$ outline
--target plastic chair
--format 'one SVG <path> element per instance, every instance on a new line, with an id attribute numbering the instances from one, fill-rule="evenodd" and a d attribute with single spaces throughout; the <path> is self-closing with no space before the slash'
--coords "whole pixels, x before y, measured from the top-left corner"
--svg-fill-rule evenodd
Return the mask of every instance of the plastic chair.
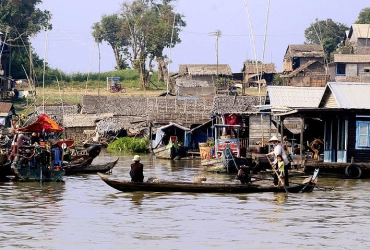
<path id="1" fill-rule="evenodd" d="M 57 147 L 58 148 L 52 148 L 53 159 L 52 162 L 52 168 L 53 170 L 55 166 L 59 166 L 62 167 L 63 163 L 61 158 L 60 157 L 61 153 L 61 149 Z"/>

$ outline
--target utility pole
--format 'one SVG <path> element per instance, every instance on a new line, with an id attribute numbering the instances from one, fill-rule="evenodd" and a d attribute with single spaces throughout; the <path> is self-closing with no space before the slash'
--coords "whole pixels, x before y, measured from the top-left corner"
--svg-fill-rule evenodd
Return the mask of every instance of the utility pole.
<path id="1" fill-rule="evenodd" d="M 212 32 L 208 35 L 212 36 L 216 36 L 216 43 L 215 47 L 216 53 L 216 82 L 218 79 L 218 74 L 219 76 L 218 69 L 218 64 L 219 66 L 218 59 L 218 42 L 220 35 L 221 37 L 221 31 L 219 30 L 214 31 L 216 32 Z"/>

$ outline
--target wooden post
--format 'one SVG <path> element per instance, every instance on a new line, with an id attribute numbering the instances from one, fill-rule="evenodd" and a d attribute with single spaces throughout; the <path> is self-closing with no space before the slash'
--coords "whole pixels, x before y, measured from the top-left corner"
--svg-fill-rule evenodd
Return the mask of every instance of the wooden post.
<path id="1" fill-rule="evenodd" d="M 303 155 L 303 148 L 304 144 L 303 141 L 303 137 L 305 125 L 305 117 L 303 114 L 301 117 L 301 124 L 300 139 L 300 157 L 302 161 Z"/>

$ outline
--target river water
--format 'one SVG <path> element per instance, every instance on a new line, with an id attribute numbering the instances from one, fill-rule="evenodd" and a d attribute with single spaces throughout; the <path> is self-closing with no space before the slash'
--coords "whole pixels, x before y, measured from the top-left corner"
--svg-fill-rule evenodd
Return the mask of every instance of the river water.
<path id="1" fill-rule="evenodd" d="M 370 217 L 369 204 L 370 180 L 348 180 L 319 178 L 319 186 L 335 186 L 337 190 L 324 192 L 317 189 L 312 193 L 302 194 L 267 193 L 255 194 L 201 194 L 179 193 L 122 193 L 106 185 L 97 175 L 85 175 L 67 176 L 64 183 L 46 183 L 41 186 L 37 183 L 0 182 L 0 249 L 200 249 L 368 249 L 370 245 L 368 234 L 370 230 Z M 216 174 L 202 173 L 197 160 L 181 161 L 174 162 L 154 159 L 149 155 L 142 155 L 145 179 L 150 176 L 168 180 L 192 181 L 193 176 L 207 175 L 207 182 L 235 182 L 234 176 Z M 111 178 L 129 180 L 129 167 L 133 155 L 126 153 L 108 153 L 104 151 L 94 162 L 101 163 L 120 157 L 119 163 L 113 170 Z"/>

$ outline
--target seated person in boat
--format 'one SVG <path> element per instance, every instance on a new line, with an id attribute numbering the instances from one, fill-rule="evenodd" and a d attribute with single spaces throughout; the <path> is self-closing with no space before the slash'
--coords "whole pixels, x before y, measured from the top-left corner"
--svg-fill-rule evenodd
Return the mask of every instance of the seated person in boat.
<path id="1" fill-rule="evenodd" d="M 33 132 L 30 138 L 30 144 L 32 145 L 36 144 L 34 143 L 40 144 L 40 139 L 39 134 L 38 136 L 36 132 Z"/>
<path id="2" fill-rule="evenodd" d="M 251 175 L 250 171 L 249 166 L 242 165 L 239 170 L 237 175 L 237 179 L 240 180 L 241 184 L 249 184 L 251 181 Z"/>
<path id="3" fill-rule="evenodd" d="M 136 182 L 143 182 L 144 177 L 143 172 L 143 164 L 139 162 L 141 160 L 139 155 L 135 155 L 133 159 L 134 163 L 131 164 L 130 177 L 131 175 L 131 181 Z"/>
<path id="4" fill-rule="evenodd" d="M 18 147 L 28 144 L 27 143 L 28 140 L 29 142 L 30 138 L 21 133 L 20 134 L 16 134 L 11 147 L 12 149 L 10 156 L 9 154 L 9 159 L 12 161 L 18 153 Z"/>

